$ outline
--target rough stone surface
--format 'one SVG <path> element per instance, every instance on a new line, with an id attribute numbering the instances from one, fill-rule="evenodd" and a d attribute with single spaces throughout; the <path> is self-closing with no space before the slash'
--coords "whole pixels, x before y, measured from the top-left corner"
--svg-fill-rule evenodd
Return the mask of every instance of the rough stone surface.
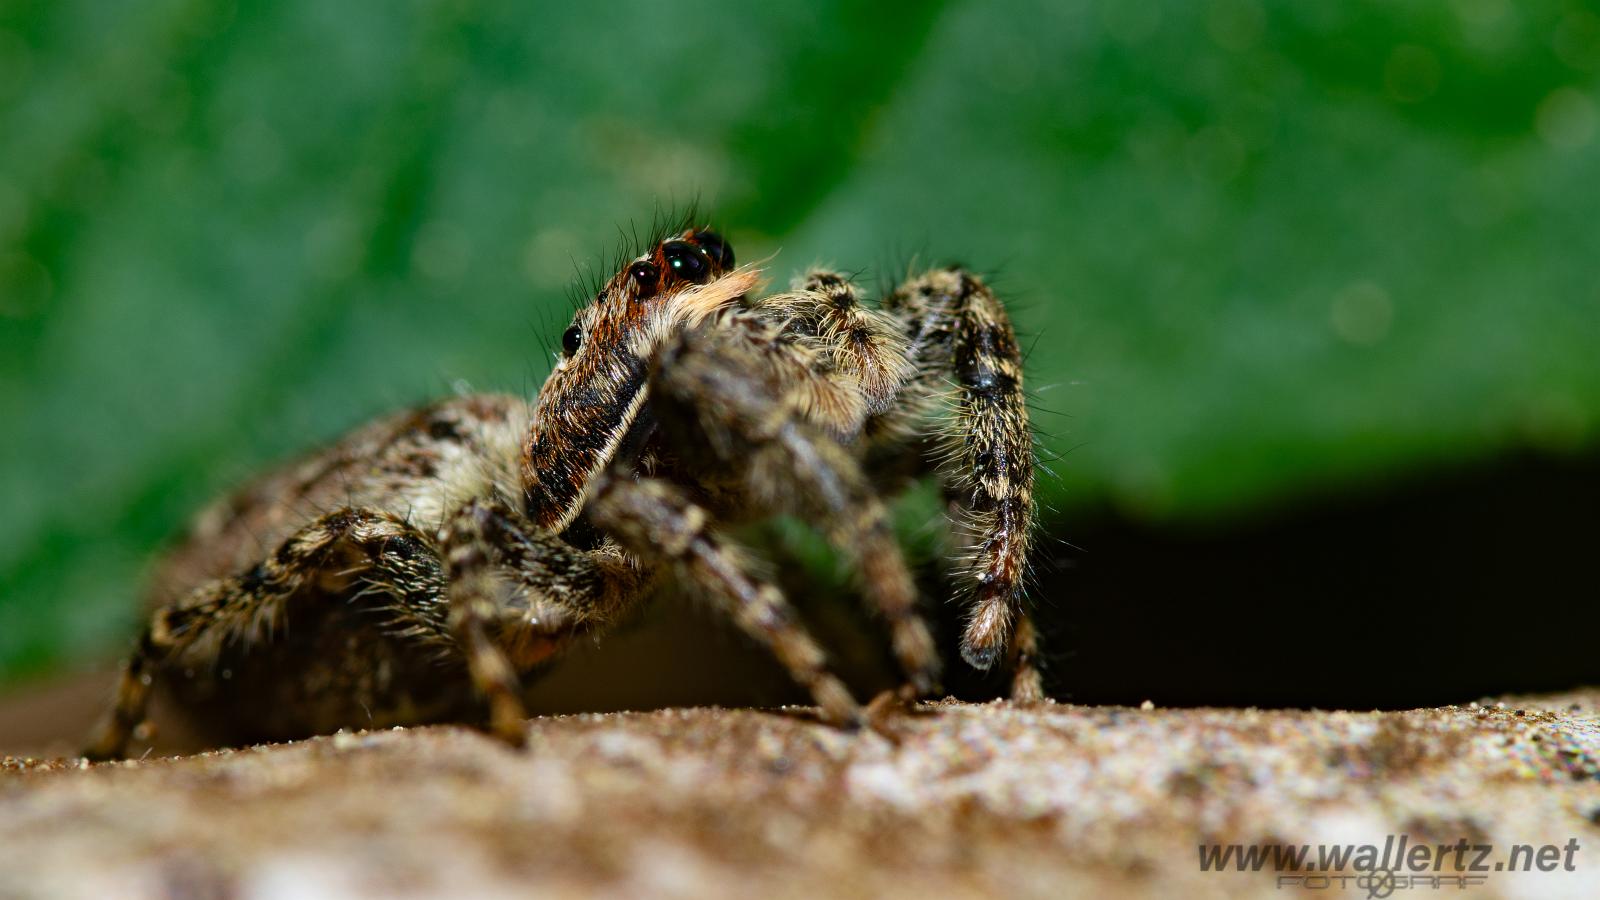
<path id="1" fill-rule="evenodd" d="M 1489 872 L 1469 896 L 1600 897 L 1600 688 L 1565 695 L 1392 713 L 932 704 L 886 718 L 883 733 L 845 733 L 816 723 L 805 711 L 689 710 L 534 718 L 527 751 L 514 752 L 472 731 L 445 727 L 337 735 L 300 743 L 95 766 L 70 761 L 6 758 L 0 777 L 0 896 L 352 897 L 374 895 L 525 896 L 529 893 L 634 896 L 1283 896 L 1276 872 L 1200 872 L 1199 844 L 1382 843 L 1390 833 L 1416 841 L 1492 844 L 1498 861 L 1516 844 L 1577 844 L 1576 871 Z M 1385 896 L 1352 883 L 1341 896 Z"/>

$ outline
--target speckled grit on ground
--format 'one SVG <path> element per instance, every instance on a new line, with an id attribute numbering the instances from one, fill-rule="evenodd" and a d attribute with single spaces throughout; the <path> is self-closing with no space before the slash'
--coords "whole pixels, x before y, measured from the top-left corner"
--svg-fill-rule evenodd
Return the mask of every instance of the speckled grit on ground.
<path id="1" fill-rule="evenodd" d="M 1577 838 L 1576 871 L 1491 873 L 1469 896 L 1600 897 L 1600 688 L 1566 695 L 1406 712 L 1370 713 L 934 704 L 889 719 L 886 735 L 830 730 L 801 713 L 698 709 L 534 719 L 528 750 L 517 753 L 464 728 L 429 728 L 333 736 L 289 745 L 89 767 L 65 760 L 6 759 L 0 775 L 0 895 L 334 897 L 381 894 L 693 896 L 1290 896 L 1272 872 L 1200 872 L 1200 843 L 1381 843 L 1387 834 L 1407 834 L 1412 841 L 1560 845 Z M 1368 896 L 1354 886 L 1319 896 Z"/>

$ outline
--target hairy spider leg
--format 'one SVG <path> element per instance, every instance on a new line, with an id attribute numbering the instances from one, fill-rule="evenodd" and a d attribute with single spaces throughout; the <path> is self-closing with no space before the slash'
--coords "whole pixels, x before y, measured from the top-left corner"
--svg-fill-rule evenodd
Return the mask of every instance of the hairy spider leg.
<path id="1" fill-rule="evenodd" d="M 961 644 L 963 659 L 979 670 L 990 670 L 1010 649 L 1009 660 L 1014 666 L 1012 697 L 1032 701 L 1043 696 L 1034 628 L 1024 602 L 1027 559 L 1036 518 L 1033 498 L 1034 448 L 1024 393 L 1021 355 L 1011 323 L 1000 301 L 981 279 L 959 267 L 922 273 L 899 286 L 884 299 L 884 308 L 903 323 L 909 358 L 918 371 L 908 390 L 930 402 L 944 397 L 954 424 L 939 446 L 937 464 L 961 549 L 960 575 L 971 585 L 971 610 Z M 928 404 L 910 396 L 883 430 L 909 432 L 925 414 Z"/>
<path id="2" fill-rule="evenodd" d="M 405 619 L 401 627 L 422 642 L 448 640 L 438 604 L 427 602 L 438 595 L 439 577 L 437 559 L 428 551 L 426 538 L 397 516 L 379 511 L 349 508 L 327 513 L 299 530 L 266 559 L 235 575 L 209 582 L 177 601 L 156 609 L 143 630 L 129 659 L 124 663 L 112 708 L 83 753 L 90 760 L 121 758 L 132 735 L 145 719 L 152 685 L 168 666 L 181 663 L 186 657 L 214 660 L 224 645 L 262 640 L 281 627 L 287 604 L 294 597 L 309 590 L 345 598 L 349 590 L 328 590 L 332 581 L 353 585 L 359 575 L 411 586 L 394 608 Z"/>
<path id="3" fill-rule="evenodd" d="M 797 402 L 784 396 L 781 388 L 801 381 L 770 383 L 755 375 L 774 348 L 772 329 L 730 327 L 725 322 L 687 331 L 663 352 L 654 369 L 652 407 L 668 432 L 683 447 L 709 448 L 723 465 L 742 479 L 746 490 L 772 508 L 791 512 L 817 528 L 860 572 L 867 597 L 888 622 L 896 656 L 917 695 L 935 691 L 939 678 L 939 661 L 933 640 L 916 607 L 916 589 L 893 531 L 886 508 L 867 481 L 856 459 L 833 438 L 795 413 Z"/>
<path id="4" fill-rule="evenodd" d="M 526 714 L 521 698 L 521 674 L 552 657 L 578 635 L 600 628 L 647 595 L 653 573 L 624 558 L 611 546 L 582 551 L 555 537 L 543 535 L 523 515 L 498 501 L 477 499 L 465 505 L 441 531 L 442 554 L 449 585 L 450 624 L 464 654 L 474 685 L 489 705 L 491 733 L 518 747 L 525 740 Z M 500 590 L 495 579 L 511 578 L 520 592 Z M 508 597 L 522 597 L 520 604 L 508 604 Z"/>
<path id="5" fill-rule="evenodd" d="M 827 719 L 840 724 L 860 724 L 861 712 L 845 685 L 827 669 L 824 652 L 798 620 L 790 604 L 777 587 L 752 575 L 740 552 L 721 536 L 709 511 L 691 501 L 682 489 L 659 478 L 632 478 L 627 472 L 609 471 L 601 474 L 586 511 L 595 524 L 635 554 L 670 565 L 685 582 L 700 588 L 749 635 L 769 647 L 794 680 L 809 691 Z"/>

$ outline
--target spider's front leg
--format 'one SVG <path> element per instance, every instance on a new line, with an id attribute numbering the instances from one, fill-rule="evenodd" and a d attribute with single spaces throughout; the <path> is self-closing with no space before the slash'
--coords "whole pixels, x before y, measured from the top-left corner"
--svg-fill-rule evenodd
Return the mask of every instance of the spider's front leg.
<path id="1" fill-rule="evenodd" d="M 779 588 L 752 575 L 738 551 L 721 536 L 709 511 L 690 500 L 683 490 L 659 478 L 633 478 L 623 472 L 610 471 L 600 474 L 585 511 L 593 523 L 639 556 L 673 566 L 685 582 L 703 588 L 743 631 L 769 647 L 796 682 L 807 689 L 828 720 L 840 724 L 859 724 L 862 714 L 845 685 L 827 669 L 824 653 L 798 619 Z"/>
<path id="2" fill-rule="evenodd" d="M 440 542 L 448 588 L 449 621 L 476 688 L 489 704 L 491 732 L 516 747 L 525 742 L 525 712 L 521 699 L 521 673 L 550 658 L 578 635 L 605 625 L 630 604 L 644 596 L 651 575 L 610 549 L 580 550 L 555 537 L 544 536 L 518 512 L 497 500 L 481 499 L 465 504 L 441 530 Z"/>
<path id="3" fill-rule="evenodd" d="M 1043 699 L 1035 628 L 1022 602 L 1035 513 L 1033 497 L 1034 447 L 1024 393 L 1021 355 L 1011 323 L 1000 301 L 978 277 L 957 267 L 927 273 L 903 284 L 884 300 L 885 308 L 903 323 L 911 362 L 918 368 L 898 423 L 886 422 L 888 433 L 916 426 L 933 399 L 946 395 L 952 383 L 954 428 L 936 452 L 943 462 L 942 482 L 963 546 L 963 573 L 974 585 L 972 609 L 960 648 L 965 661 L 979 670 L 988 670 L 1008 654 L 1013 671 L 1012 698 L 1022 700 Z"/>
<path id="4" fill-rule="evenodd" d="M 804 386 L 791 382 L 769 383 L 759 375 L 792 348 L 758 325 L 752 327 L 691 329 L 665 350 L 657 361 L 651 388 L 651 408 L 667 434 L 683 452 L 711 458 L 717 468 L 742 482 L 741 488 L 766 508 L 794 513 L 814 526 L 860 571 L 867 596 L 887 620 L 895 653 L 916 695 L 928 694 L 938 689 L 939 661 L 932 637 L 916 608 L 916 589 L 897 542 L 885 506 L 868 483 L 855 458 L 830 436 L 807 420 L 798 396 Z M 797 365 L 791 378 L 816 377 L 815 373 Z"/>

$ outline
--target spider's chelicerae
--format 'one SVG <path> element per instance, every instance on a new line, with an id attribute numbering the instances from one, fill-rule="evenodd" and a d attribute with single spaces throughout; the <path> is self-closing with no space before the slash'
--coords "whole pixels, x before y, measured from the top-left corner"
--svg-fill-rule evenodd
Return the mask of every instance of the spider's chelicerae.
<path id="1" fill-rule="evenodd" d="M 356 727 L 466 719 L 487 712 L 491 730 L 515 744 L 525 732 L 520 682 L 580 636 L 606 629 L 668 572 L 710 600 L 770 650 L 833 722 L 859 722 L 862 712 L 777 588 L 756 575 L 726 537 L 730 526 L 787 513 L 813 524 L 857 568 L 865 596 L 885 620 L 911 696 L 936 690 L 940 663 L 885 510 L 885 497 L 923 473 L 938 472 L 955 528 L 960 592 L 969 605 L 960 651 L 977 669 L 1010 666 L 1014 698 L 1040 697 L 1034 634 L 1021 594 L 1033 521 L 1034 457 L 1018 345 L 1002 305 L 979 277 L 955 267 L 914 276 L 869 308 L 846 276 L 808 271 L 786 293 L 757 297 L 758 270 L 736 267 L 731 246 L 711 230 L 685 227 L 654 244 L 608 280 L 563 334 L 561 359 L 532 402 L 505 395 L 463 395 L 370 424 L 325 450 L 263 478 L 207 512 L 158 572 L 152 614 L 125 668 L 113 707 L 86 754 L 100 759 L 122 755 L 156 685 L 229 740 L 283 739 Z"/>

